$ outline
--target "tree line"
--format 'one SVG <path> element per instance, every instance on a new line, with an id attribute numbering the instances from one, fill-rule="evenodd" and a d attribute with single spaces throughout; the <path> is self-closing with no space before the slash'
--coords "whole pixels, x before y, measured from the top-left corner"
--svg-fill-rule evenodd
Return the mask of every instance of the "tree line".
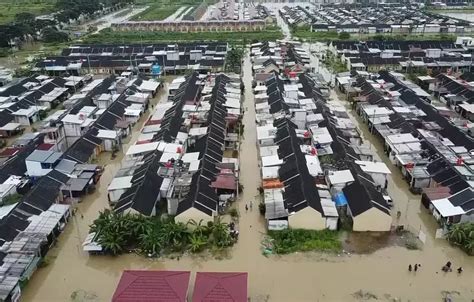
<path id="1" fill-rule="evenodd" d="M 46 42 L 63 42 L 69 39 L 68 34 L 59 30 L 63 24 L 67 24 L 74 20 L 78 20 L 81 16 L 85 18 L 91 18 L 100 14 L 104 9 L 111 8 L 120 8 L 134 1 L 132 0 L 58 0 L 55 6 L 57 11 L 52 19 L 38 19 L 34 14 L 26 12 L 17 14 L 12 22 L 0 25 L 0 47 L 5 48 L 20 44 L 26 41 L 32 41 L 40 39 Z"/>

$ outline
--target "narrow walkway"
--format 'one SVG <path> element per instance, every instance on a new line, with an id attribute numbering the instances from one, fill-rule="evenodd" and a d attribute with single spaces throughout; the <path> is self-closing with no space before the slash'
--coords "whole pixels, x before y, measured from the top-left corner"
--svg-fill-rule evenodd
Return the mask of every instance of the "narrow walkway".
<path id="1" fill-rule="evenodd" d="M 244 187 L 242 196 L 239 200 L 238 208 L 241 215 L 239 224 L 240 230 L 239 241 L 235 249 L 234 257 L 245 257 L 251 250 L 254 255 L 260 253 L 259 249 L 262 233 L 266 232 L 263 219 L 259 213 L 258 206 L 260 199 L 258 188 L 261 182 L 260 174 L 258 164 L 258 153 L 256 141 L 256 115 L 254 103 L 254 98 L 252 86 L 252 74 L 250 58 L 248 53 L 244 59 L 243 70 L 243 76 L 242 78 L 245 88 L 243 107 L 245 111 L 243 119 L 243 123 L 245 127 L 241 144 L 240 153 L 240 182 Z M 245 207 L 246 203 L 250 208 L 250 200 L 254 206 L 246 212 Z M 253 257 L 253 261 L 257 261 L 257 257 Z M 256 263 L 249 263 L 249 265 L 256 265 Z"/>

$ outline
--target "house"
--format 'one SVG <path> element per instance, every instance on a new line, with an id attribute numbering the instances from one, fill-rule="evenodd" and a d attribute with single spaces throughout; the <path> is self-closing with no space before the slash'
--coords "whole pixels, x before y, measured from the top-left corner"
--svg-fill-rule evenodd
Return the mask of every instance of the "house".
<path id="1" fill-rule="evenodd" d="M 98 132 L 97 137 L 103 140 L 104 151 L 113 151 L 118 150 L 118 149 L 121 144 L 121 138 L 118 131 L 112 130 L 105 130 L 99 129 Z"/>
<path id="2" fill-rule="evenodd" d="M 22 180 L 20 176 L 11 175 L 1 184 L 0 185 L 0 204 L 3 204 L 3 199 L 9 196 L 17 193 L 17 188 L 22 182 Z"/>
<path id="3" fill-rule="evenodd" d="M 219 202 L 219 198 L 215 191 L 215 189 L 211 187 L 211 182 L 207 179 L 210 176 L 206 170 L 203 169 L 195 173 L 192 177 L 190 186 L 190 190 L 185 199 L 179 202 L 176 211 L 175 221 L 185 223 L 192 219 L 196 221 L 201 221 L 205 224 L 210 221 L 213 221 L 216 215 Z M 208 164 L 212 167 L 212 163 Z"/>
<path id="4" fill-rule="evenodd" d="M 186 302 L 188 301 L 187 297 L 190 278 L 190 271 L 162 271 L 140 270 L 125 270 L 122 275 L 112 298 L 112 302 L 152 301 L 164 301 Z"/>
<path id="5" fill-rule="evenodd" d="M 374 232 L 386 232 L 391 230 L 392 218 L 390 214 L 390 210 L 388 205 L 382 194 L 376 190 L 374 184 L 369 179 L 371 177 L 361 171 L 361 173 L 356 173 L 357 176 L 354 182 L 344 187 L 342 190 L 347 201 L 347 208 L 348 216 L 352 217 L 353 223 L 353 231 L 361 232 L 365 232 L 369 231 Z"/>
<path id="6" fill-rule="evenodd" d="M 385 163 L 381 162 L 363 161 L 355 161 L 355 163 L 359 165 L 362 170 L 371 176 L 374 182 L 375 186 L 385 189 L 387 188 L 388 181 L 387 178 L 391 173 L 391 172 Z"/>
<path id="7" fill-rule="evenodd" d="M 10 123 L 5 124 L 4 126 L 0 127 L 0 137 L 5 138 L 11 137 L 19 134 L 23 133 L 24 129 L 20 123 L 8 122 Z"/>
<path id="8" fill-rule="evenodd" d="M 248 300 L 248 292 L 247 288 L 248 284 L 248 273 L 232 272 L 197 272 L 194 286 L 192 302 L 220 301 L 247 302 Z"/>
<path id="9" fill-rule="evenodd" d="M 35 150 L 26 158 L 25 163 L 26 163 L 27 173 L 29 177 L 39 177 L 48 174 L 59 162 L 63 154 L 63 153 L 59 152 L 38 150 Z"/>
<path id="10" fill-rule="evenodd" d="M 474 222 L 474 188 L 468 187 L 448 197 L 436 199 L 430 201 L 429 208 L 435 218 L 439 221 L 444 225 L 468 222 Z"/>
<path id="11" fill-rule="evenodd" d="M 26 109 L 20 109 L 11 113 L 14 117 L 15 122 L 25 126 L 29 126 L 39 120 L 39 111 L 44 109 L 43 108 L 43 107 L 36 106 L 32 106 Z"/>

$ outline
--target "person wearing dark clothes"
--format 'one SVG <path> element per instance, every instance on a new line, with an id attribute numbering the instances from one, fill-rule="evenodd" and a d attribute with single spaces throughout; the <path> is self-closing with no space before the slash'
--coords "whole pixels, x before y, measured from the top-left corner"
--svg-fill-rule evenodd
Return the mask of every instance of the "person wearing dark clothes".
<path id="1" fill-rule="evenodd" d="M 463 268 L 461 267 L 460 266 L 457 270 L 459 275 L 460 274 L 463 272 Z"/>
<path id="2" fill-rule="evenodd" d="M 451 268 L 452 263 L 449 261 L 448 261 L 446 265 L 446 267 Z"/>
<path id="3" fill-rule="evenodd" d="M 418 264 L 415 264 L 414 267 L 414 271 L 417 272 L 418 268 Z"/>
<path id="4" fill-rule="evenodd" d="M 412 270 L 412 266 L 411 263 L 408 267 L 409 272 L 413 271 Z"/>
<path id="5" fill-rule="evenodd" d="M 246 203 L 245 207 L 246 213 L 248 210 L 248 205 Z"/>

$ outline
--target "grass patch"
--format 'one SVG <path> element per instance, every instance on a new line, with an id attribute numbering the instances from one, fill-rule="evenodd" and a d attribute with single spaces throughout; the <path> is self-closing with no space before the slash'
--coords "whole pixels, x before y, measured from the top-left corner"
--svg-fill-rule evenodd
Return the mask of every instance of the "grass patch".
<path id="1" fill-rule="evenodd" d="M 109 29 L 105 29 L 99 33 L 88 36 L 83 41 L 86 43 L 121 43 L 125 42 L 130 43 L 155 43 L 159 41 L 174 41 L 172 42 L 184 41 L 256 41 L 281 39 L 283 36 L 280 30 L 268 30 L 257 32 L 204 32 L 191 32 L 187 33 L 183 32 L 144 32 L 140 31 L 134 32 L 125 32 L 113 31 Z"/>
<path id="2" fill-rule="evenodd" d="M 179 9 L 180 5 L 171 5 L 167 6 L 157 5 L 151 5 L 149 8 L 139 14 L 135 15 L 132 19 L 132 20 L 137 21 L 144 21 L 163 20 L 170 16 L 174 13 Z"/>
<path id="3" fill-rule="evenodd" d="M 325 230 L 319 231 L 299 229 L 285 229 L 287 230 L 275 231 L 269 231 L 268 234 L 273 240 L 273 251 L 278 254 L 287 254 L 300 251 L 302 252 L 315 251 L 336 252 L 341 251 L 342 245 L 339 239 L 339 233 L 334 231 Z"/>
<path id="4" fill-rule="evenodd" d="M 341 39 L 341 35 L 339 35 L 336 31 L 322 32 L 312 32 L 308 30 L 302 29 L 297 29 L 293 31 L 293 36 L 300 39 L 307 40 L 326 42 L 337 41 L 351 41 L 372 40 L 384 40 L 388 41 L 395 40 L 426 41 L 426 40 L 435 41 L 456 41 L 456 35 L 446 34 L 429 34 L 427 33 L 422 35 L 420 34 L 379 34 L 381 33 L 373 34 L 358 34 L 354 33 L 350 34 L 349 39 Z M 473 33 L 466 33 L 465 36 L 473 36 Z"/>
<path id="5" fill-rule="evenodd" d="M 4 24 L 14 20 L 16 14 L 21 13 L 31 13 L 35 15 L 40 15 L 49 13 L 55 11 L 55 6 L 56 0 L 31 0 L 21 1 L 1 0 L 0 3 L 2 9 L 0 12 L 0 24 Z"/>
<path id="6" fill-rule="evenodd" d="M 444 9 L 440 8 L 440 9 L 432 8 L 425 10 L 428 12 L 441 14 L 444 13 L 458 13 L 463 14 L 474 13 L 474 7 L 472 8 L 462 8 Z"/>

